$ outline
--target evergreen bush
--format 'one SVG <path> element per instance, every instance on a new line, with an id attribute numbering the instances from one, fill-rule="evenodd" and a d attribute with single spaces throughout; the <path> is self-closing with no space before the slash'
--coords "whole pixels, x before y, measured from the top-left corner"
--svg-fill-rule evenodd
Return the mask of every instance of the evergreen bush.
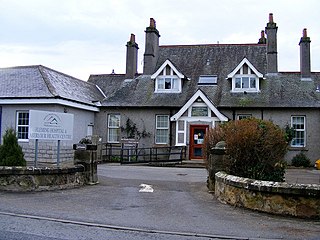
<path id="1" fill-rule="evenodd" d="M 291 164 L 296 167 L 310 167 L 311 163 L 310 159 L 303 153 L 301 151 L 300 153 L 293 157 L 292 160 Z"/>
<path id="2" fill-rule="evenodd" d="M 10 129 L 7 129 L 4 136 L 3 137 L 3 145 L 0 146 L 0 166 L 26 166 L 26 160 L 24 159 L 24 155 L 21 147 L 18 143 L 18 140 L 15 132 L 12 128 L 8 128 Z"/>

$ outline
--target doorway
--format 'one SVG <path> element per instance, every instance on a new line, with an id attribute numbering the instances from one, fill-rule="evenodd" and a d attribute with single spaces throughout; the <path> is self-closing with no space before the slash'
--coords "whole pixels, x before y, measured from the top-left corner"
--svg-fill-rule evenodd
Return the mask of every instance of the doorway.
<path id="1" fill-rule="evenodd" d="M 190 138 L 189 154 L 189 158 L 192 159 L 203 159 L 203 148 L 202 150 L 203 145 L 204 137 L 206 133 L 209 126 L 210 125 L 190 125 Z"/>

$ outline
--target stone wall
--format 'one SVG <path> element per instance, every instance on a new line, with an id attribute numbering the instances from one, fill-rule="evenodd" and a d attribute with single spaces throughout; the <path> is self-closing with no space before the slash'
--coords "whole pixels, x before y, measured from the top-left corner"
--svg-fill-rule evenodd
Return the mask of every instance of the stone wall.
<path id="1" fill-rule="evenodd" d="M 53 165 L 57 164 L 57 143 L 55 142 L 39 142 L 38 151 L 38 163 L 42 164 Z M 35 157 L 35 144 L 30 141 L 30 143 L 26 144 L 20 143 L 21 146 L 24 153 L 24 157 L 28 163 L 28 165 L 33 165 Z M 73 161 L 74 157 L 74 152 L 71 145 L 67 146 L 61 146 L 60 151 L 60 163 Z"/>
<path id="2" fill-rule="evenodd" d="M 222 171 L 215 174 L 215 194 L 219 201 L 237 206 L 269 213 L 299 217 L 316 219 L 320 219 L 320 185 L 316 184 L 292 184 L 276 182 L 262 181 L 228 175 Z"/>
<path id="3" fill-rule="evenodd" d="M 81 165 L 77 165 L 72 167 L 58 168 L 44 168 L 22 167 L 0 167 L 0 191 L 11 191 L 18 192 L 37 191 L 41 191 L 62 189 L 73 188 L 81 186 L 87 183 L 87 179 L 84 167 Z"/>

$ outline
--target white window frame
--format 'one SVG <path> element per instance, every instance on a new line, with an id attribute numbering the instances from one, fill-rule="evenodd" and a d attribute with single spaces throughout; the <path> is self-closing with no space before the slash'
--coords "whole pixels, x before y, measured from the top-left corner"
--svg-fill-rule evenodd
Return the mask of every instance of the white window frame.
<path id="1" fill-rule="evenodd" d="M 246 64 L 247 68 L 247 72 L 244 73 L 244 63 L 237 72 L 237 73 L 233 75 L 232 80 L 232 88 L 231 92 L 260 92 L 260 80 L 256 73 L 255 74 L 255 70 L 252 70 L 250 66 L 252 64 Z M 248 78 L 248 87 L 244 87 L 244 79 L 247 78 Z M 254 79 L 255 83 L 255 87 L 251 87 L 251 80 Z M 240 79 L 240 87 L 237 87 L 237 80 Z"/>
<path id="2" fill-rule="evenodd" d="M 108 114 L 107 132 L 107 142 L 110 143 L 119 143 L 120 141 L 120 129 L 121 115 L 116 113 L 112 113 Z M 112 116 L 119 118 L 118 119 L 117 125 L 111 125 L 112 122 L 111 119 Z M 113 134 L 113 136 L 116 136 L 117 140 L 111 139 L 111 135 L 114 131 L 118 134 Z"/>
<path id="3" fill-rule="evenodd" d="M 291 142 L 291 147 L 300 148 L 302 148 L 306 146 L 306 118 L 305 116 L 297 115 L 293 115 L 295 116 L 291 116 L 291 127 L 295 130 L 294 137 Z M 296 118 L 302 118 L 303 120 L 303 128 L 295 128 L 294 125 L 298 123 L 293 121 Z M 303 140 L 303 144 L 294 144 L 294 142 L 298 137 L 299 135 L 299 139 L 301 139 Z M 300 136 L 303 135 L 303 137 Z"/>
<path id="4" fill-rule="evenodd" d="M 186 144 L 186 126 L 187 128 L 186 123 L 188 123 L 184 120 L 177 120 L 176 123 L 176 146 L 185 146 Z M 179 134 L 182 134 L 183 136 L 183 142 L 179 142 Z M 179 122 L 182 122 L 183 128 L 181 129 L 179 129 Z"/>
<path id="5" fill-rule="evenodd" d="M 180 79 L 176 76 L 160 76 L 156 78 L 155 91 L 157 93 L 180 93 L 181 91 L 181 79 Z M 170 88 L 166 88 L 165 83 L 166 81 L 170 81 Z"/>
<path id="6" fill-rule="evenodd" d="M 245 92 L 243 91 L 250 92 L 258 92 L 260 91 L 259 80 L 256 75 L 252 74 L 247 74 L 241 75 L 243 74 L 236 74 L 232 80 L 232 92 Z M 249 86 L 247 87 L 243 87 L 244 82 L 244 78 L 248 78 L 249 82 Z M 251 80 L 254 79 L 255 83 L 255 87 L 251 87 Z M 237 80 L 240 79 L 240 87 L 237 87 Z"/>
<path id="7" fill-rule="evenodd" d="M 156 127 L 155 140 L 155 144 L 168 144 L 169 142 L 169 134 L 170 122 L 169 115 L 156 115 Z M 159 122 L 158 118 L 161 117 L 166 117 L 167 119 L 167 126 L 159 126 Z M 165 129 L 167 131 L 166 134 L 166 141 L 159 141 L 159 135 L 161 131 L 162 133 Z"/>
<path id="8" fill-rule="evenodd" d="M 17 137 L 19 142 L 28 142 L 29 140 L 28 136 L 29 128 L 29 111 L 17 111 L 16 114 L 16 131 Z M 27 117 L 28 121 L 27 119 L 28 124 L 19 124 L 20 114 L 28 114 Z M 26 128 L 26 132 L 24 132 L 25 137 L 23 138 L 21 138 L 21 133 L 22 133 L 20 129 L 22 128 Z"/>

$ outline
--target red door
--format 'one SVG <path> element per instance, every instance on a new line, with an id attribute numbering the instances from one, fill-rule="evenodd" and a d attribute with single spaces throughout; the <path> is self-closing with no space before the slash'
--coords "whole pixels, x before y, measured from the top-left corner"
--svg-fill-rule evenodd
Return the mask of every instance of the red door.
<path id="1" fill-rule="evenodd" d="M 190 141 L 189 150 L 189 158 L 192 159 L 203 159 L 203 152 L 202 148 L 204 139 L 204 137 L 209 126 L 207 125 L 191 125 L 190 128 L 190 138 L 189 143 Z"/>

